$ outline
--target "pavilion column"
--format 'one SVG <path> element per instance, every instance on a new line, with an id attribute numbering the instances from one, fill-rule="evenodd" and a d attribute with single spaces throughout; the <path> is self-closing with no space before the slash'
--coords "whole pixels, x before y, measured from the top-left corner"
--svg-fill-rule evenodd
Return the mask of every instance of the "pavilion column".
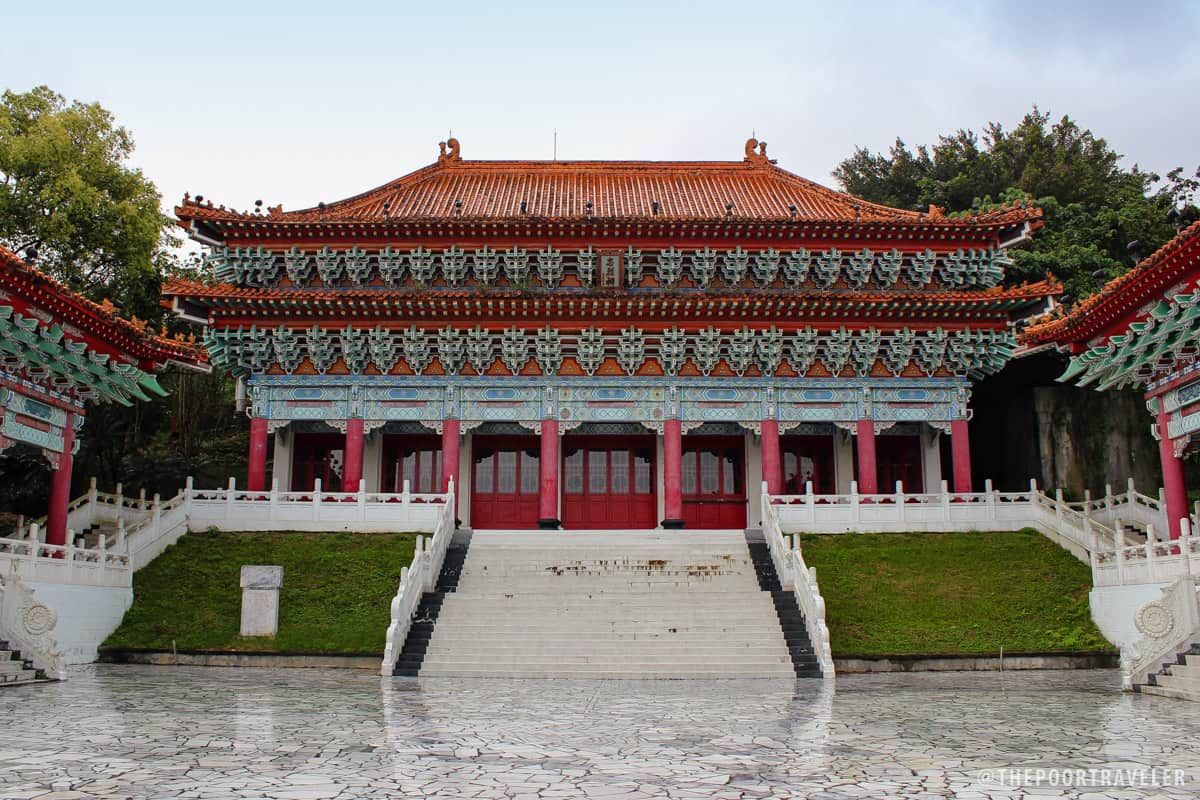
<path id="1" fill-rule="evenodd" d="M 780 461 L 780 446 L 778 421 L 774 419 L 764 419 L 761 423 L 761 445 L 762 479 L 766 484 L 768 494 L 777 495 L 782 493 L 782 475 Z"/>
<path id="2" fill-rule="evenodd" d="M 1160 409 L 1157 418 L 1160 457 L 1163 476 L 1163 486 L 1166 499 L 1166 510 L 1170 539 L 1178 539 L 1181 534 L 1180 521 L 1188 517 L 1187 497 L 1182 459 L 1175 455 L 1168 429 L 1169 415 L 1162 407 L 1162 401 L 1159 397 Z"/>
<path id="3" fill-rule="evenodd" d="M 443 420 L 442 429 L 442 464 L 441 487 L 442 493 L 448 491 L 450 482 L 453 481 L 456 495 L 456 509 L 458 505 L 458 497 L 462 492 L 459 476 L 460 450 L 460 420 L 455 418 L 448 418 Z"/>
<path id="4" fill-rule="evenodd" d="M 538 527 L 542 529 L 557 529 L 561 526 L 558 517 L 559 483 L 559 425 L 556 419 L 549 418 L 541 420 L 540 441 L 540 478 Z"/>
<path id="5" fill-rule="evenodd" d="M 680 419 L 666 419 L 663 424 L 664 436 L 663 456 L 664 460 L 663 470 L 664 480 L 664 519 L 661 526 L 665 529 L 681 529 L 685 525 L 682 514 L 682 432 Z"/>
<path id="6" fill-rule="evenodd" d="M 58 464 L 52 476 L 46 527 L 46 543 L 53 545 L 65 545 L 67 536 L 68 510 L 71 498 L 70 494 L 73 463 L 73 453 L 75 441 L 74 421 L 75 413 L 67 412 L 63 433 L 63 452 L 59 455 Z M 61 557 L 62 553 L 57 553 L 55 557 Z"/>
<path id="7" fill-rule="evenodd" d="M 344 452 L 343 492 L 357 492 L 362 478 L 363 456 L 364 422 L 362 418 L 352 417 L 347 419 L 346 438 Z"/>
<path id="8" fill-rule="evenodd" d="M 955 493 L 970 493 L 973 489 L 971 470 L 968 424 L 967 420 L 952 420 L 951 425 L 951 443 L 953 467 L 953 489 Z"/>
<path id="9" fill-rule="evenodd" d="M 858 462 L 857 486 L 860 494 L 878 494 L 878 487 L 874 421 L 869 419 L 859 419 L 856 424 L 856 439 Z"/>
<path id="10" fill-rule="evenodd" d="M 250 446 L 249 455 L 247 489 L 253 492 L 265 491 L 266 487 L 266 463 L 267 457 L 268 423 L 266 418 L 252 417 L 250 421 Z"/>

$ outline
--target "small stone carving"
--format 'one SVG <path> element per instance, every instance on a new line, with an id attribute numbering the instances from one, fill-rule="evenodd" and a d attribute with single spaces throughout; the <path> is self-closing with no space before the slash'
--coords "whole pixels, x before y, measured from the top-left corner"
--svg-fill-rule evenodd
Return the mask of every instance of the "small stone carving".
<path id="1" fill-rule="evenodd" d="M 1153 639 L 1165 639 L 1174 632 L 1176 625 L 1175 618 L 1171 610 L 1160 601 L 1151 601 L 1139 608 L 1135 617 L 1135 627 L 1142 634 Z"/>

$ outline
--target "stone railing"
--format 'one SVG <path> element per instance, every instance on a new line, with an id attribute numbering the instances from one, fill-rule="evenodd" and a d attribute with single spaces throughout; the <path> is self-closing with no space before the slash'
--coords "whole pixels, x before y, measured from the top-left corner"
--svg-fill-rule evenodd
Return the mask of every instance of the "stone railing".
<path id="1" fill-rule="evenodd" d="M 111 546 L 107 536 L 101 536 L 94 547 L 75 547 L 73 531 L 68 530 L 67 545 L 54 545 L 43 542 L 44 532 L 37 523 L 31 523 L 24 535 L 0 538 L 0 573 L 19 577 L 25 581 L 87 586 L 126 587 L 132 585 L 128 551 L 123 540 Z"/>
<path id="2" fill-rule="evenodd" d="M 454 485 L 451 481 L 439 510 L 439 514 L 433 534 L 428 540 L 422 536 L 418 536 L 411 566 L 402 568 L 398 590 L 391 603 L 390 612 L 390 623 L 386 633 L 385 650 L 381 665 L 381 675 L 390 677 L 409 633 L 413 617 L 418 607 L 423 594 L 434 590 L 446 553 L 455 530 L 455 518 Z"/>
<path id="3" fill-rule="evenodd" d="M 371 493 L 364 489 L 351 493 L 323 491 L 319 478 L 312 492 L 280 492 L 275 485 L 270 491 L 249 491 L 237 489 L 233 478 L 226 489 L 194 490 L 190 480 L 184 492 L 187 496 L 189 530 L 195 531 L 213 528 L 236 531 L 266 531 L 270 530 L 383 532 L 406 531 L 434 531 L 441 517 L 446 494 L 413 494 L 406 480 L 400 493 Z"/>
<path id="4" fill-rule="evenodd" d="M 804 495 L 781 495 L 772 497 L 784 532 L 844 533 L 849 532 L 904 532 L 911 531 L 944 532 L 975 530 L 1017 530 L 1028 527 L 1038 530 L 1067 549 L 1081 561 L 1087 562 L 1096 540 L 1115 546 L 1115 531 L 1095 522 L 1063 501 L 1061 493 L 1051 497 L 1040 491 L 1033 480 L 1027 492 L 998 492 L 986 481 L 984 492 L 972 493 L 951 492 L 944 480 L 936 493 L 906 493 L 898 481 L 894 492 L 885 494 L 860 494 L 854 481 L 849 494 L 815 495 L 809 482 Z"/>
<path id="5" fill-rule="evenodd" d="M 1181 520 L 1181 537 L 1174 539 L 1161 539 L 1153 525 L 1148 525 L 1138 541 L 1128 535 L 1118 519 L 1115 544 L 1110 547 L 1095 547 L 1092 556 L 1093 585 L 1097 587 L 1163 583 L 1169 583 L 1183 576 L 1193 581 L 1200 576 L 1200 535 L 1194 534 L 1188 520 Z"/>
<path id="6" fill-rule="evenodd" d="M 1111 528 L 1115 528 L 1118 523 L 1144 531 L 1146 527 L 1152 525 L 1160 532 L 1168 530 L 1165 499 L 1161 489 L 1158 496 L 1154 497 L 1136 491 L 1134 481 L 1130 478 L 1125 492 L 1113 493 L 1111 485 L 1106 485 L 1104 496 L 1092 499 L 1090 492 L 1085 492 L 1085 499 L 1081 502 L 1068 504 L 1074 509 L 1086 516 Z"/>
<path id="7" fill-rule="evenodd" d="M 48 678 L 61 681 L 65 676 L 63 660 L 54 633 L 57 622 L 57 614 L 49 607 L 37 601 L 32 592 L 17 574 L 0 575 L 0 639 L 6 640 L 12 649 L 20 651 L 22 659 L 31 661 L 34 667 L 43 671 Z"/>
<path id="8" fill-rule="evenodd" d="M 780 527 L 779 506 L 774 503 L 764 482 L 761 495 L 762 530 L 782 588 L 786 591 L 792 591 L 804 616 L 807 632 L 823 674 L 826 678 L 833 679 L 835 672 L 831 651 L 830 635 L 825 620 L 825 602 L 819 590 L 815 569 L 805 564 L 797 538 L 784 536 Z"/>
<path id="9" fill-rule="evenodd" d="M 1200 598 L 1194 578 L 1190 575 L 1178 576 L 1162 590 L 1159 598 L 1145 603 L 1138 608 L 1134 617 L 1135 628 L 1141 636 L 1135 643 L 1122 647 L 1121 664 L 1123 688 L 1131 689 L 1137 684 L 1145 683 L 1148 675 L 1156 671 L 1163 662 L 1174 659 L 1177 653 L 1186 650 L 1191 643 L 1200 641 Z"/>

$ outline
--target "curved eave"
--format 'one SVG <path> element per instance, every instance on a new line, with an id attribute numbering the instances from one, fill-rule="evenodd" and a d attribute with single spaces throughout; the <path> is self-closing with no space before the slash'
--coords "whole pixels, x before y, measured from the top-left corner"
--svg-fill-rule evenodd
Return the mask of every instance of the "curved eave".
<path id="1" fill-rule="evenodd" d="M 956 240 L 1017 239 L 1041 227 L 1040 211 L 992 221 L 950 219 L 900 220 L 807 220 L 755 217 L 700 218 L 632 217 L 606 218 L 444 218 L 440 217 L 350 221 L 339 220 L 291 222 L 256 216 L 229 217 L 192 214 L 183 206 L 175 210 L 182 226 L 201 243 L 219 246 L 230 238 L 274 240 L 375 238 L 379 239 L 469 236 L 562 236 L 567 237 L 610 236 L 652 237 L 657 236 L 718 235 L 731 237 L 794 238 L 819 237 L 850 239 L 892 237 L 903 240 L 938 239 Z"/>

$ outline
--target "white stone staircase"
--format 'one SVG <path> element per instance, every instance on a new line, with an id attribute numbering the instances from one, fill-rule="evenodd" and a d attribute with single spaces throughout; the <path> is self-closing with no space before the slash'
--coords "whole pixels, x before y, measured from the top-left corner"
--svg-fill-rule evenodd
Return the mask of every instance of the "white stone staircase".
<path id="1" fill-rule="evenodd" d="M 1200 644 L 1193 644 L 1189 651 L 1179 655 L 1177 663 L 1164 665 L 1163 671 L 1150 676 L 1151 683 L 1137 686 L 1139 693 L 1200 702 Z"/>
<path id="2" fill-rule="evenodd" d="M 725 532 L 474 532 L 454 590 L 437 595 L 436 622 L 413 667 L 420 676 L 549 678 L 795 678 L 796 669 L 770 592 L 761 589 L 742 530 Z"/>

